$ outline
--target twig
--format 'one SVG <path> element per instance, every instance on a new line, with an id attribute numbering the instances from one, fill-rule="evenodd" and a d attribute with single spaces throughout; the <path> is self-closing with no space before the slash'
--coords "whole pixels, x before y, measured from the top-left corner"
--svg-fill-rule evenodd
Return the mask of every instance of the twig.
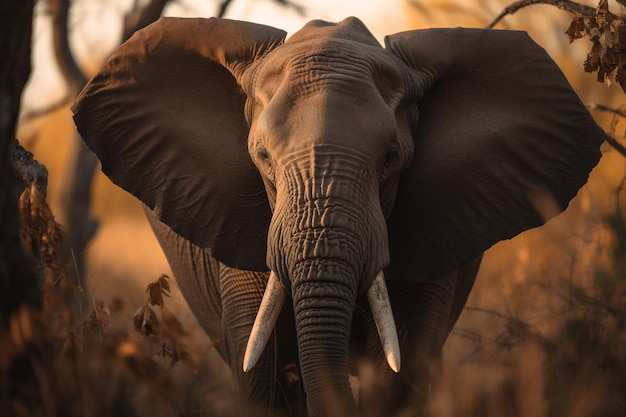
<path id="1" fill-rule="evenodd" d="M 276 2 L 284 7 L 293 9 L 293 10 L 301 16 L 306 16 L 306 7 L 303 6 L 294 2 L 287 0 L 275 0 L 275 2 Z"/>
<path id="2" fill-rule="evenodd" d="M 422 14 L 426 18 L 431 20 L 435 18 L 433 12 L 441 11 L 447 14 L 450 13 L 455 13 L 471 17 L 480 22 L 488 21 L 492 14 L 493 13 L 488 12 L 483 2 L 480 2 L 480 7 L 472 6 L 465 7 L 459 4 L 450 4 L 447 2 L 443 2 L 443 4 L 434 4 L 430 3 L 426 5 L 424 1 L 420 0 L 408 0 L 408 4 L 414 8 L 417 12 Z"/>
<path id="3" fill-rule="evenodd" d="M 228 9 L 233 0 L 224 0 L 219 6 L 218 10 L 215 17 L 222 18 L 225 16 Z"/>
<path id="4" fill-rule="evenodd" d="M 622 117 L 626 118 L 626 110 L 622 109 L 614 108 L 606 105 L 594 103 L 590 103 L 586 106 L 591 110 L 595 110 L 604 111 L 615 114 Z"/>
<path id="5" fill-rule="evenodd" d="M 57 65 L 67 84 L 69 89 L 69 95 L 76 96 L 87 82 L 87 78 L 78 65 L 69 44 L 69 28 L 68 26 L 69 12 L 71 5 L 69 0 L 48 0 L 48 4 L 52 19 L 52 32 L 53 50 L 56 60 Z"/>
<path id="6" fill-rule="evenodd" d="M 573 14 L 586 15 L 590 15 L 595 13 L 595 8 L 577 3 L 569 0 L 521 0 L 507 6 L 486 28 L 492 28 L 502 19 L 507 16 L 515 13 L 525 7 L 537 4 L 545 4 L 554 6 Z"/>
<path id="7" fill-rule="evenodd" d="M 306 16 L 306 8 L 299 4 L 293 2 L 289 0 L 274 0 L 274 2 L 284 7 L 293 9 L 297 13 L 301 16 Z M 223 0 L 220 4 L 216 13 L 216 17 L 221 18 L 225 17 L 229 7 L 233 2 L 235 0 Z"/>
<path id="8" fill-rule="evenodd" d="M 626 118 L 626 110 L 620 109 L 615 108 L 601 104 L 594 103 L 590 103 L 587 107 L 591 110 L 596 110 L 608 112 L 618 116 Z M 606 141 L 615 149 L 622 155 L 626 157 L 626 147 L 623 145 L 616 139 L 610 134 L 606 134 Z"/>
<path id="9" fill-rule="evenodd" d="M 66 95 L 66 96 L 55 102 L 46 106 L 46 107 L 29 111 L 25 111 L 20 117 L 20 123 L 22 124 L 27 123 L 37 118 L 44 116 L 57 110 L 67 105 L 71 102 L 71 98 Z"/>
<path id="10" fill-rule="evenodd" d="M 467 306 L 466 305 L 465 310 L 483 313 L 499 318 L 507 320 L 513 320 L 514 318 L 513 316 L 505 314 L 495 311 L 482 308 L 478 307 Z"/>
<path id="11" fill-rule="evenodd" d="M 126 41 L 137 31 L 158 20 L 169 0 L 152 0 L 143 7 L 139 7 L 135 1 L 135 7 L 124 17 L 122 36 L 122 41 Z"/>

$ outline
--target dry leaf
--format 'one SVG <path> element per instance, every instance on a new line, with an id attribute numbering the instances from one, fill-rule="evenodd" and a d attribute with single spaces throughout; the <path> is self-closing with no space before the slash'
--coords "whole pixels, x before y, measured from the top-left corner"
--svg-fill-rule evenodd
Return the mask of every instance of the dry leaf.
<path id="1" fill-rule="evenodd" d="M 108 330 L 111 313 L 109 309 L 103 301 L 97 300 L 88 314 L 83 321 L 83 328 L 87 331 L 93 333 L 98 333 L 107 337 L 109 329 Z"/>
<path id="2" fill-rule="evenodd" d="M 148 305 L 144 305 L 136 311 L 133 317 L 133 324 L 134 330 L 144 336 L 148 336 L 155 335 L 158 333 L 159 322 L 156 314 L 152 308 Z"/>
<path id="3" fill-rule="evenodd" d="M 171 291 L 169 283 L 169 276 L 165 274 L 162 274 L 158 279 L 157 281 L 161 286 L 163 292 L 166 296 L 170 296 L 169 294 Z"/>
<path id="4" fill-rule="evenodd" d="M 170 297 L 170 287 L 168 281 L 169 277 L 163 273 L 157 280 L 149 284 L 148 285 L 146 291 L 148 294 L 148 303 L 151 305 L 157 305 L 163 308 L 164 304 L 163 295 Z"/>
<path id="5" fill-rule="evenodd" d="M 616 81 L 621 85 L 622 89 L 626 93 L 626 70 L 621 68 L 626 68 L 626 33 L 623 22 L 614 15 L 609 9 L 608 0 L 600 0 L 594 14 L 582 16 L 575 16 L 566 32 L 570 42 L 587 35 L 592 42 L 592 46 L 584 63 L 584 70 L 590 73 L 597 72 L 597 81 L 602 83 Z"/>
<path id="6" fill-rule="evenodd" d="M 570 43 L 574 41 L 583 37 L 584 35 L 586 25 L 585 24 L 585 18 L 581 17 L 575 17 L 572 21 L 566 32 L 568 36 Z"/>
<path id="7" fill-rule="evenodd" d="M 301 379 L 299 374 L 298 369 L 295 363 L 291 363 L 287 365 L 285 365 L 282 369 L 283 373 L 284 371 L 286 382 L 287 380 L 287 385 L 290 386 L 296 383 L 299 383 Z"/>
<path id="8" fill-rule="evenodd" d="M 615 78 L 624 92 L 626 93 L 626 25 L 622 24 L 617 27 L 617 43 L 618 55 L 619 59 L 617 67 L 617 73 Z"/>

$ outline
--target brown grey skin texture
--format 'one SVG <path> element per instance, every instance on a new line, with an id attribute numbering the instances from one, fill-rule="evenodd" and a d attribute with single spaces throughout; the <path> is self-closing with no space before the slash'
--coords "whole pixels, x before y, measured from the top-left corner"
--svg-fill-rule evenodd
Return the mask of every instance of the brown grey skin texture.
<path id="1" fill-rule="evenodd" d="M 83 138 L 100 159 L 104 171 L 113 181 L 140 199 L 190 307 L 210 337 L 224 341 L 218 347 L 238 382 L 242 415 L 379 416 L 401 412 L 419 415 L 444 343 L 468 297 L 484 251 L 497 242 L 544 223 L 566 208 L 600 158 L 599 147 L 605 137 L 550 56 L 523 32 L 472 29 L 424 29 L 387 36 L 384 49 L 359 20 L 351 17 L 337 24 L 313 20 L 285 42 L 285 32 L 266 26 L 229 20 L 163 18 L 123 44 L 85 88 L 74 105 L 75 121 Z M 242 371 L 243 354 L 271 270 L 276 273 L 288 295 L 272 335 L 257 365 L 248 373 Z M 399 374 L 391 371 L 386 362 L 365 295 L 376 274 L 384 270 L 403 360 Z M 358 407 L 350 391 L 348 371 L 356 355 L 367 359 L 380 369 L 381 378 L 373 392 L 361 392 Z"/>

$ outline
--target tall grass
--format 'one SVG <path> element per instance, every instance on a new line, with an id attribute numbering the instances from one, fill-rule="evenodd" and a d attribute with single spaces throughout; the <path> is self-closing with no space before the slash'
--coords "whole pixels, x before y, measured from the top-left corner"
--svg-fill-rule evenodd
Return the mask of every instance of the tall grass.
<path id="1" fill-rule="evenodd" d="M 441 381 L 434 387 L 429 412 L 429 416 L 524 417 L 612 417 L 626 416 L 626 225 L 619 209 L 604 219 L 603 224 L 613 234 L 610 263 L 598 262 L 587 277 L 577 276 L 576 269 L 565 264 L 555 266 L 564 274 L 552 278 L 549 295 L 550 304 L 539 314 L 527 311 L 513 313 L 487 310 L 475 307 L 467 307 L 474 322 L 483 320 L 491 326 L 482 332 L 461 327 L 454 331 L 452 337 L 462 339 L 466 346 L 464 356 L 453 357 Z M 530 305 L 527 310 L 532 310 L 537 305 Z M 573 258 L 570 266 L 576 264 Z M 536 317 L 530 321 L 527 316 Z M 544 271 L 548 276 L 552 271 Z"/>

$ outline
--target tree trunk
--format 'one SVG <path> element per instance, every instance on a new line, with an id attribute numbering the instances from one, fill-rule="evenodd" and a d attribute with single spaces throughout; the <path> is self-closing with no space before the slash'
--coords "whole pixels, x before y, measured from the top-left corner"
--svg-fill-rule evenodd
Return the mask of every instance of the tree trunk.
<path id="1" fill-rule="evenodd" d="M 42 289 L 25 253 L 20 236 L 20 223 L 18 215 L 18 181 L 13 168 L 13 153 L 16 147 L 15 132 L 20 106 L 22 91 L 30 73 L 30 49 L 32 30 L 33 1 L 21 0 L 4 0 L 0 5 L 0 222 L 0 337 L 3 341 L 3 365 L 0 369 L 0 415 L 14 415 L 10 407 L 17 401 L 35 407 L 40 402 L 29 394 L 38 382 L 31 361 L 31 357 L 25 345 L 22 351 L 7 358 L 12 350 L 11 346 L 24 341 L 30 327 L 32 308 L 37 309 L 42 305 Z M 5 363 L 7 359 L 11 359 L 10 364 Z"/>
<path id="2" fill-rule="evenodd" d="M 41 302 L 41 289 L 38 280 L 27 259 L 20 240 L 20 226 L 18 218 L 18 181 L 13 169 L 12 158 L 15 145 L 15 130 L 20 107 L 22 90 L 30 74 L 30 63 L 33 2 L 25 0 L 6 0 L 1 3 L 0 12 L 2 19 L 0 26 L 1 65 L 0 70 L 0 219 L 1 232 L 0 237 L 0 326 L 6 328 L 12 315 L 24 304 L 32 306 L 39 306 Z"/>
<path id="3" fill-rule="evenodd" d="M 64 227 L 64 237 L 59 255 L 69 274 L 73 276 L 75 283 L 82 286 L 81 281 L 84 271 L 84 251 L 87 245 L 97 230 L 97 222 L 91 217 L 89 212 L 92 180 L 97 162 L 96 158 L 82 141 L 75 131 L 70 148 L 70 154 L 60 192 L 61 209 L 58 215 L 59 221 Z M 70 8 L 70 0 L 48 0 L 52 23 L 53 50 L 58 67 L 67 85 L 69 97 L 76 97 L 87 81 L 86 77 L 78 66 L 75 60 L 69 45 L 69 39 L 68 20 Z"/>

